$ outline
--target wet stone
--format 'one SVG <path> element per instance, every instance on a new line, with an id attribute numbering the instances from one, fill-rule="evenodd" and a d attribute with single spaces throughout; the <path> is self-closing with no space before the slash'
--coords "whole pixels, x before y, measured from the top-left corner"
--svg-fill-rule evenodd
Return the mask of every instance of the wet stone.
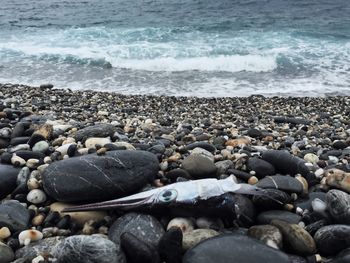
<path id="1" fill-rule="evenodd" d="M 195 229 L 195 230 L 188 232 L 184 233 L 183 238 L 183 249 L 186 250 L 187 250 L 193 247 L 202 241 L 218 235 L 220 234 L 216 231 L 211 229 Z"/>
<path id="2" fill-rule="evenodd" d="M 267 195 L 259 195 L 253 196 L 253 202 L 257 208 L 257 209 L 262 210 L 267 210 L 282 209 L 285 204 L 290 203 L 291 199 L 290 195 L 280 190 L 276 189 L 265 189 Z"/>
<path id="3" fill-rule="evenodd" d="M 350 247 L 350 226 L 346 225 L 342 225 L 338 224 L 339 225 L 331 225 L 320 228 L 315 234 L 314 237 L 318 250 L 320 254 L 326 256 L 330 256 L 335 255 L 344 249 Z"/>
<path id="4" fill-rule="evenodd" d="M 118 245 L 120 244 L 120 236 L 124 233 L 130 233 L 134 235 L 139 239 L 147 244 L 150 244 L 154 246 L 157 246 L 160 239 L 164 233 L 164 229 L 157 219 L 150 215 L 134 213 L 128 213 L 121 217 L 116 220 L 110 228 L 108 234 L 109 239 Z"/>
<path id="5" fill-rule="evenodd" d="M 278 228 L 274 226 L 270 225 L 257 225 L 250 228 L 249 227 L 248 234 L 249 236 L 257 239 L 263 242 L 267 245 L 274 248 L 278 249 L 282 248 L 282 234 Z"/>
<path id="6" fill-rule="evenodd" d="M 164 233 L 158 244 L 158 250 L 161 260 L 162 260 L 168 263 L 181 263 L 182 261 L 182 245 L 183 235 L 181 229 L 180 229 L 176 227 L 171 227 L 168 231 Z"/>
<path id="7" fill-rule="evenodd" d="M 74 202 L 83 201 L 92 201 L 112 199 L 130 194 L 144 186 L 148 182 L 153 180 L 158 172 L 159 166 L 158 160 L 154 154 L 143 151 L 126 151 L 111 151 L 102 156 L 98 156 L 93 154 L 80 157 L 75 157 L 53 163 L 48 166 L 43 173 L 43 185 L 46 193 L 58 201 Z"/>
<path id="8" fill-rule="evenodd" d="M 183 259 L 183 263 L 223 263 L 232 262 L 232 258 L 237 262 L 259 263 L 263 262 L 276 263 L 290 263 L 288 255 L 278 250 L 272 248 L 252 238 L 245 236 L 232 234 L 234 235 L 223 235 L 209 239 L 200 243 L 196 246 L 186 252 Z"/>
<path id="9" fill-rule="evenodd" d="M 12 249 L 8 246 L 0 241 L 0 263 L 9 263 L 13 261 L 14 257 L 14 253 Z"/>

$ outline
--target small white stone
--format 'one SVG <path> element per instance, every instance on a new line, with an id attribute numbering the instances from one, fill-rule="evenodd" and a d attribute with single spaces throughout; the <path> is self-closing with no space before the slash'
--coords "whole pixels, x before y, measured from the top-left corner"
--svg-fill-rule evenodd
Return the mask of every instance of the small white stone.
<path id="1" fill-rule="evenodd" d="M 3 228 L 0 228 L 0 240 L 4 240 L 9 237 L 11 236 L 11 232 L 10 232 L 9 228 L 5 227 L 1 227 Z"/>
<path id="2" fill-rule="evenodd" d="M 49 165 L 50 164 L 44 164 L 37 167 L 37 169 L 38 171 L 42 173 Z"/>
<path id="3" fill-rule="evenodd" d="M 57 148 L 56 147 L 56 151 L 60 152 L 61 154 L 61 156 L 63 156 L 67 154 L 68 148 L 72 145 L 76 143 L 68 143 L 66 144 L 65 144 Z"/>
<path id="4" fill-rule="evenodd" d="M 46 196 L 45 192 L 39 189 L 34 189 L 30 191 L 27 196 L 27 201 L 34 204 L 38 204 L 42 203 L 46 201 Z"/>
<path id="5" fill-rule="evenodd" d="M 90 137 L 92 138 L 88 138 L 85 142 L 85 147 L 88 148 L 95 148 L 96 143 L 97 144 L 103 147 L 106 144 L 111 143 L 111 142 L 110 138 L 106 138 Z"/>
<path id="6" fill-rule="evenodd" d="M 37 230 L 31 229 L 29 230 L 25 230 L 20 233 L 18 237 L 19 241 L 21 245 L 25 245 L 25 246 L 30 244 L 31 242 L 40 240 L 43 238 L 43 234 L 39 231 Z"/>
<path id="7" fill-rule="evenodd" d="M 340 160 L 336 157 L 334 156 L 328 156 L 329 162 L 334 163 L 332 164 L 337 164 L 339 161 Z"/>
<path id="8" fill-rule="evenodd" d="M 8 151 L 11 153 L 13 153 L 20 150 L 30 150 L 30 146 L 27 144 L 21 144 L 17 145 L 13 147 Z"/>
<path id="9" fill-rule="evenodd" d="M 69 137 L 65 139 L 62 143 L 62 145 L 70 144 L 75 143 L 76 143 L 76 141 L 73 137 Z"/>
<path id="10" fill-rule="evenodd" d="M 318 198 L 316 198 L 312 201 L 312 205 L 313 211 L 318 212 L 320 213 L 325 211 L 327 207 L 326 203 Z"/>
<path id="11" fill-rule="evenodd" d="M 37 189 L 41 186 L 40 185 L 39 181 L 35 178 L 31 178 L 27 181 L 27 185 L 29 190 Z"/>
<path id="12" fill-rule="evenodd" d="M 114 142 L 113 144 L 117 146 L 118 147 L 124 147 L 128 150 L 136 150 L 136 148 L 131 144 L 127 142 Z"/>
<path id="13" fill-rule="evenodd" d="M 190 151 L 192 156 L 192 154 L 197 154 L 207 158 L 213 161 L 214 161 L 214 155 L 210 152 L 202 148 L 198 147 L 197 147 Z"/>
<path id="14" fill-rule="evenodd" d="M 194 225 L 193 220 L 192 220 L 188 218 L 182 218 L 178 217 L 173 219 L 168 223 L 167 230 L 168 230 L 172 227 L 176 227 L 180 228 L 183 233 L 191 231 L 195 230 L 194 229 Z"/>
<path id="15" fill-rule="evenodd" d="M 320 168 L 316 170 L 314 174 L 315 174 L 316 177 L 319 178 L 323 177 L 325 171 L 323 170 L 325 169 Z"/>
<path id="16" fill-rule="evenodd" d="M 41 255 L 38 256 L 33 259 L 32 258 L 32 263 L 38 263 L 46 261 L 45 260 L 45 258 Z"/>
<path id="17" fill-rule="evenodd" d="M 44 163 L 47 164 L 48 164 L 52 163 L 52 159 L 48 156 L 47 155 L 44 159 Z"/>
<path id="18" fill-rule="evenodd" d="M 26 161 L 22 158 L 18 156 L 15 154 L 14 153 L 11 159 L 11 163 L 16 166 L 24 166 L 26 163 Z"/>
<path id="19" fill-rule="evenodd" d="M 32 158 L 30 159 L 28 159 L 26 163 L 26 166 L 29 168 L 34 169 L 39 165 L 40 161 L 40 160 Z"/>

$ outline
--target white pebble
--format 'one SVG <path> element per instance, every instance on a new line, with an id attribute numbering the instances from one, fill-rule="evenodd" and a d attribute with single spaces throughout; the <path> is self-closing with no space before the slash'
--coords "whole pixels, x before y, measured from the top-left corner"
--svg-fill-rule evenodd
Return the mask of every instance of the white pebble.
<path id="1" fill-rule="evenodd" d="M 43 238 L 43 234 L 39 231 L 37 230 L 31 229 L 29 230 L 25 230 L 20 233 L 18 237 L 19 241 L 21 245 L 25 245 L 26 246 L 30 244 L 31 242 L 40 240 Z"/>
<path id="2" fill-rule="evenodd" d="M 30 158 L 32 159 L 28 159 L 26 163 L 26 166 L 29 168 L 33 169 L 37 167 L 39 165 L 40 161 L 38 159 Z"/>
<path id="3" fill-rule="evenodd" d="M 33 261 L 30 262 L 35 263 L 44 262 L 45 260 L 45 258 L 41 255 L 38 256 L 31 260 Z"/>
<path id="4" fill-rule="evenodd" d="M 34 189 L 30 191 L 27 196 L 27 201 L 34 204 L 38 204 L 42 203 L 46 201 L 46 196 L 45 192 L 39 189 Z"/>
<path id="5" fill-rule="evenodd" d="M 111 143 L 111 142 L 110 138 L 106 138 L 90 137 L 92 138 L 88 138 L 85 142 L 85 147 L 88 148 L 95 148 L 96 143 L 97 144 L 101 146 L 104 146 L 106 144 Z"/>
<path id="6" fill-rule="evenodd" d="M 44 141 L 40 141 L 38 142 L 33 146 L 32 151 L 35 152 L 39 152 L 43 153 L 47 151 L 49 147 L 49 146 L 48 142 Z"/>
<path id="7" fill-rule="evenodd" d="M 167 230 L 168 230 L 172 227 L 176 227 L 180 228 L 183 233 L 191 231 L 195 230 L 194 229 L 194 225 L 193 220 L 192 220 L 188 218 L 182 218 L 178 217 L 173 219 L 168 223 Z"/>
<path id="8" fill-rule="evenodd" d="M 22 158 L 18 156 L 15 154 L 14 153 L 11 159 L 11 163 L 16 166 L 24 166 L 26 163 L 26 161 Z"/>
<path id="9" fill-rule="evenodd" d="M 324 173 L 324 169 L 320 168 L 316 170 L 315 173 L 314 173 L 317 178 L 319 178 L 323 177 Z"/>
<path id="10" fill-rule="evenodd" d="M 29 190 L 37 189 L 41 186 L 40 185 L 39 181 L 35 178 L 31 178 L 27 181 L 27 185 Z"/>
<path id="11" fill-rule="evenodd" d="M 44 163 L 46 164 L 50 164 L 52 161 L 52 159 L 48 156 L 47 155 L 44 159 Z"/>
<path id="12" fill-rule="evenodd" d="M 312 201 L 312 205 L 313 211 L 318 212 L 323 212 L 325 211 L 327 206 L 326 203 L 318 198 L 316 198 Z"/>
<path id="13" fill-rule="evenodd" d="M 55 151 L 56 151 L 60 152 L 62 156 L 66 155 L 69 147 L 74 144 L 76 143 L 66 143 L 68 144 L 63 144 L 63 145 L 55 149 Z"/>

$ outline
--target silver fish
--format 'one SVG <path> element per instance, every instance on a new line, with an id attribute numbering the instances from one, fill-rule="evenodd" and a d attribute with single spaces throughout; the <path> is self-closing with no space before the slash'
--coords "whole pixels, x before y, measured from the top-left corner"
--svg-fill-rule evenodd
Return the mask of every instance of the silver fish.
<path id="1" fill-rule="evenodd" d="M 127 211 L 136 211 L 161 214 L 167 214 L 177 216 L 204 216 L 223 217 L 232 219 L 236 219 L 244 208 L 239 205 L 244 205 L 238 195 L 233 194 L 256 195 L 267 195 L 264 190 L 248 184 L 237 184 L 232 176 L 222 180 L 212 179 L 205 179 L 180 182 L 161 187 L 114 200 L 89 204 L 72 207 L 63 209 L 63 212 L 74 212 L 96 210 L 100 210 L 115 209 Z"/>

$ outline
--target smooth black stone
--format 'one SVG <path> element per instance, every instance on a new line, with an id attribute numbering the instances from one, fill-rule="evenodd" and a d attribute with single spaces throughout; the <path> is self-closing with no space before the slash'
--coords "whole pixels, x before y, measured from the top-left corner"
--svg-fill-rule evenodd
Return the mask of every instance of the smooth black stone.
<path id="1" fill-rule="evenodd" d="M 60 229 L 69 229 L 71 221 L 71 217 L 68 215 L 63 216 L 58 222 L 57 221 L 56 227 Z"/>
<path id="2" fill-rule="evenodd" d="M 258 187 L 266 189 L 278 189 L 284 191 L 288 193 L 294 193 L 301 194 L 303 191 L 303 187 L 302 183 L 293 177 L 288 176 L 276 175 L 274 176 L 269 176 L 262 179 L 258 181 L 259 182 L 255 185 Z"/>
<path id="3" fill-rule="evenodd" d="M 310 224 L 305 227 L 305 230 L 310 233 L 310 235 L 314 236 L 315 233 L 321 228 L 327 225 L 328 225 L 328 224 L 327 220 L 323 219 L 318 221 L 317 221 Z"/>
<path id="4" fill-rule="evenodd" d="M 67 151 L 67 155 L 70 157 L 73 157 L 75 154 L 77 150 L 77 146 L 76 144 L 72 144 L 68 147 Z"/>
<path id="5" fill-rule="evenodd" d="M 142 262 L 147 263 L 159 263 L 160 259 L 157 251 L 155 247 L 149 244 L 142 241 L 132 234 L 127 232 L 126 232 L 121 235 L 120 240 L 121 247 L 124 252 L 126 256 L 127 260 L 128 263 L 138 263 Z"/>
<path id="6" fill-rule="evenodd" d="M 13 155 L 7 152 L 3 152 L 1 155 L 1 163 L 5 164 L 9 164 L 12 165 L 11 160 L 12 156 Z"/>
<path id="7" fill-rule="evenodd" d="M 110 143 L 108 143 L 104 145 L 104 149 L 105 147 L 108 151 L 121 150 L 126 150 L 126 148 L 124 145 L 123 147 L 115 145 L 116 144 Z"/>
<path id="8" fill-rule="evenodd" d="M 238 178 L 245 181 L 248 181 L 251 176 L 252 178 L 252 175 L 251 174 L 240 170 L 232 169 L 228 169 L 227 172 L 230 176 L 232 174 Z"/>
<path id="9" fill-rule="evenodd" d="M 35 152 L 27 150 L 21 150 L 16 152 L 16 155 L 22 158 L 27 161 L 29 159 L 36 159 L 40 160 L 44 159 L 46 155 L 40 152 Z"/>
<path id="10" fill-rule="evenodd" d="M 237 216 L 236 223 L 241 227 L 245 227 L 247 228 L 253 225 L 256 219 L 256 210 L 254 206 L 254 205 L 250 199 L 242 195 L 235 195 L 235 200 L 236 212 Z"/>
<path id="11" fill-rule="evenodd" d="M 159 144 L 155 145 L 151 147 L 148 149 L 146 150 L 148 151 L 155 154 L 162 154 L 160 155 L 164 154 L 164 153 L 166 149 L 166 147 L 162 144 Z"/>
<path id="12" fill-rule="evenodd" d="M 268 162 L 263 160 L 256 157 L 252 157 L 254 158 L 249 158 L 247 162 L 247 166 L 250 171 L 255 171 L 256 175 L 256 177 L 261 178 L 262 178 L 268 175 L 274 175 L 275 173 L 275 169 L 273 165 Z"/>
<path id="13" fill-rule="evenodd" d="M 113 242 L 105 238 L 99 236 L 79 235 L 71 236 L 59 242 L 56 246 L 52 248 L 51 253 L 57 259 L 56 263 L 89 263 L 87 262 L 96 263 L 126 263 L 124 254 L 119 247 L 115 246 Z"/>
<path id="14" fill-rule="evenodd" d="M 6 139 L 0 138 L 0 149 L 4 149 L 8 147 L 10 144 L 10 142 Z"/>
<path id="15" fill-rule="evenodd" d="M 45 170 L 42 176 L 45 192 L 55 199 L 60 201 L 75 202 L 86 202 L 113 199 L 131 194 L 138 190 L 155 178 L 159 169 L 159 163 L 155 155 L 144 151 L 127 150 L 123 151 L 110 151 L 101 157 L 94 154 L 71 158 L 50 164 Z"/>
<path id="16" fill-rule="evenodd" d="M 17 168 L 12 167 L 14 166 L 0 164 L 0 200 L 7 196 L 9 194 L 16 188 L 16 184 L 17 176 L 20 170 Z"/>
<path id="17" fill-rule="evenodd" d="M 186 170 L 179 168 L 171 170 L 165 174 L 165 177 L 169 179 L 172 182 L 176 182 L 177 178 L 182 177 L 182 178 L 191 179 L 191 177 L 189 173 Z"/>
<path id="18" fill-rule="evenodd" d="M 109 239 L 113 241 L 118 247 L 120 244 L 120 238 L 123 233 L 130 233 L 134 235 L 139 239 L 147 244 L 150 244 L 154 246 L 157 246 L 160 240 L 164 233 L 164 229 L 158 220 L 154 217 L 150 215 L 143 214 L 137 213 L 128 213 L 117 219 L 112 225 L 109 229 L 108 235 Z"/>
<path id="19" fill-rule="evenodd" d="M 31 148 L 38 142 L 40 141 L 44 141 L 46 140 L 45 137 L 40 134 L 36 133 L 34 133 L 34 135 L 33 133 L 27 143 L 29 144 Z"/>
<path id="20" fill-rule="evenodd" d="M 262 137 L 262 132 L 260 130 L 253 128 L 251 130 L 250 128 L 247 132 L 247 135 L 253 138 L 258 138 Z"/>
<path id="21" fill-rule="evenodd" d="M 206 150 L 213 153 L 216 151 L 216 147 L 213 145 L 209 143 L 205 142 L 195 142 L 193 143 L 192 143 L 186 146 L 186 149 L 189 150 L 193 150 L 193 149 L 198 147 Z"/>
<path id="22" fill-rule="evenodd" d="M 278 116 L 280 117 L 274 117 L 274 121 L 277 123 L 283 123 L 298 124 L 302 124 L 307 125 L 311 123 L 311 121 L 304 119 L 300 118 L 288 117 L 282 116 Z"/>
<path id="23" fill-rule="evenodd" d="M 282 209 L 286 203 L 287 205 L 291 200 L 291 199 L 290 195 L 285 192 L 282 191 L 277 189 L 265 189 L 266 193 L 266 195 L 259 195 L 253 196 L 253 202 L 257 208 L 257 209 L 262 210 L 275 210 Z"/>
<path id="24" fill-rule="evenodd" d="M 296 207 L 300 207 L 303 210 L 307 209 L 307 210 L 311 211 L 312 209 L 312 201 L 317 198 L 323 201 L 327 200 L 326 199 L 326 193 L 322 192 L 312 192 L 308 194 L 307 198 L 297 199 L 295 203 Z"/>
<path id="25" fill-rule="evenodd" d="M 25 136 L 21 137 L 16 137 L 11 139 L 10 144 L 10 145 L 15 146 L 21 144 L 26 144 L 30 138 L 31 137 Z"/>
<path id="26" fill-rule="evenodd" d="M 28 210 L 22 205 L 18 202 L 9 200 L 11 201 L 6 201 L 1 204 L 0 205 L 0 228 L 4 226 L 9 228 L 11 232 L 13 232 L 26 229 L 28 228 L 30 216 Z"/>
<path id="27" fill-rule="evenodd" d="M 301 221 L 301 217 L 298 215 L 288 211 L 278 210 L 269 210 L 271 211 L 266 211 L 259 214 L 257 218 L 257 222 L 260 224 L 269 224 L 272 220 L 276 219 L 280 220 L 293 224 L 297 224 Z"/>
<path id="28" fill-rule="evenodd" d="M 114 134 L 117 130 L 118 129 L 114 126 L 110 124 L 95 124 L 97 125 L 87 127 L 77 131 L 75 138 L 77 141 L 81 141 L 83 142 L 90 137 L 109 137 L 107 136 L 113 137 Z"/>
<path id="29" fill-rule="evenodd" d="M 340 140 L 336 141 L 335 141 L 332 146 L 333 146 L 334 149 L 338 149 L 341 150 L 346 148 L 347 146 L 348 148 L 348 144 L 344 141 Z"/>
<path id="30" fill-rule="evenodd" d="M 24 132 L 26 128 L 24 123 L 20 122 L 18 122 L 15 126 L 12 131 L 11 138 L 14 138 L 23 136 Z"/>
<path id="31" fill-rule="evenodd" d="M 350 225 L 330 225 L 321 228 L 317 231 L 314 237 L 318 250 L 321 255 L 330 256 L 335 255 L 344 249 L 350 247 Z"/>
<path id="32" fill-rule="evenodd" d="M 164 234 L 160 240 L 158 246 L 158 250 L 161 260 L 168 263 L 181 263 L 182 261 L 182 245 L 183 235 L 181 229 L 177 227 L 172 227 L 166 232 Z"/>
<path id="33" fill-rule="evenodd" d="M 242 262 L 257 263 L 265 262 L 274 263 L 290 263 L 288 255 L 276 249 L 271 248 L 252 238 L 245 236 L 232 234 L 234 235 L 223 235 L 206 240 L 200 243 L 186 252 L 183 259 L 183 263 L 214 263 Z"/>
<path id="34" fill-rule="evenodd" d="M 286 174 L 293 175 L 298 174 L 298 173 L 304 176 L 310 173 L 309 172 L 309 171 L 305 164 L 304 160 L 298 157 L 292 155 L 288 152 L 283 150 L 271 150 L 264 152 L 262 155 L 262 159 L 270 163 L 275 167 L 276 171 L 282 174 Z"/>

